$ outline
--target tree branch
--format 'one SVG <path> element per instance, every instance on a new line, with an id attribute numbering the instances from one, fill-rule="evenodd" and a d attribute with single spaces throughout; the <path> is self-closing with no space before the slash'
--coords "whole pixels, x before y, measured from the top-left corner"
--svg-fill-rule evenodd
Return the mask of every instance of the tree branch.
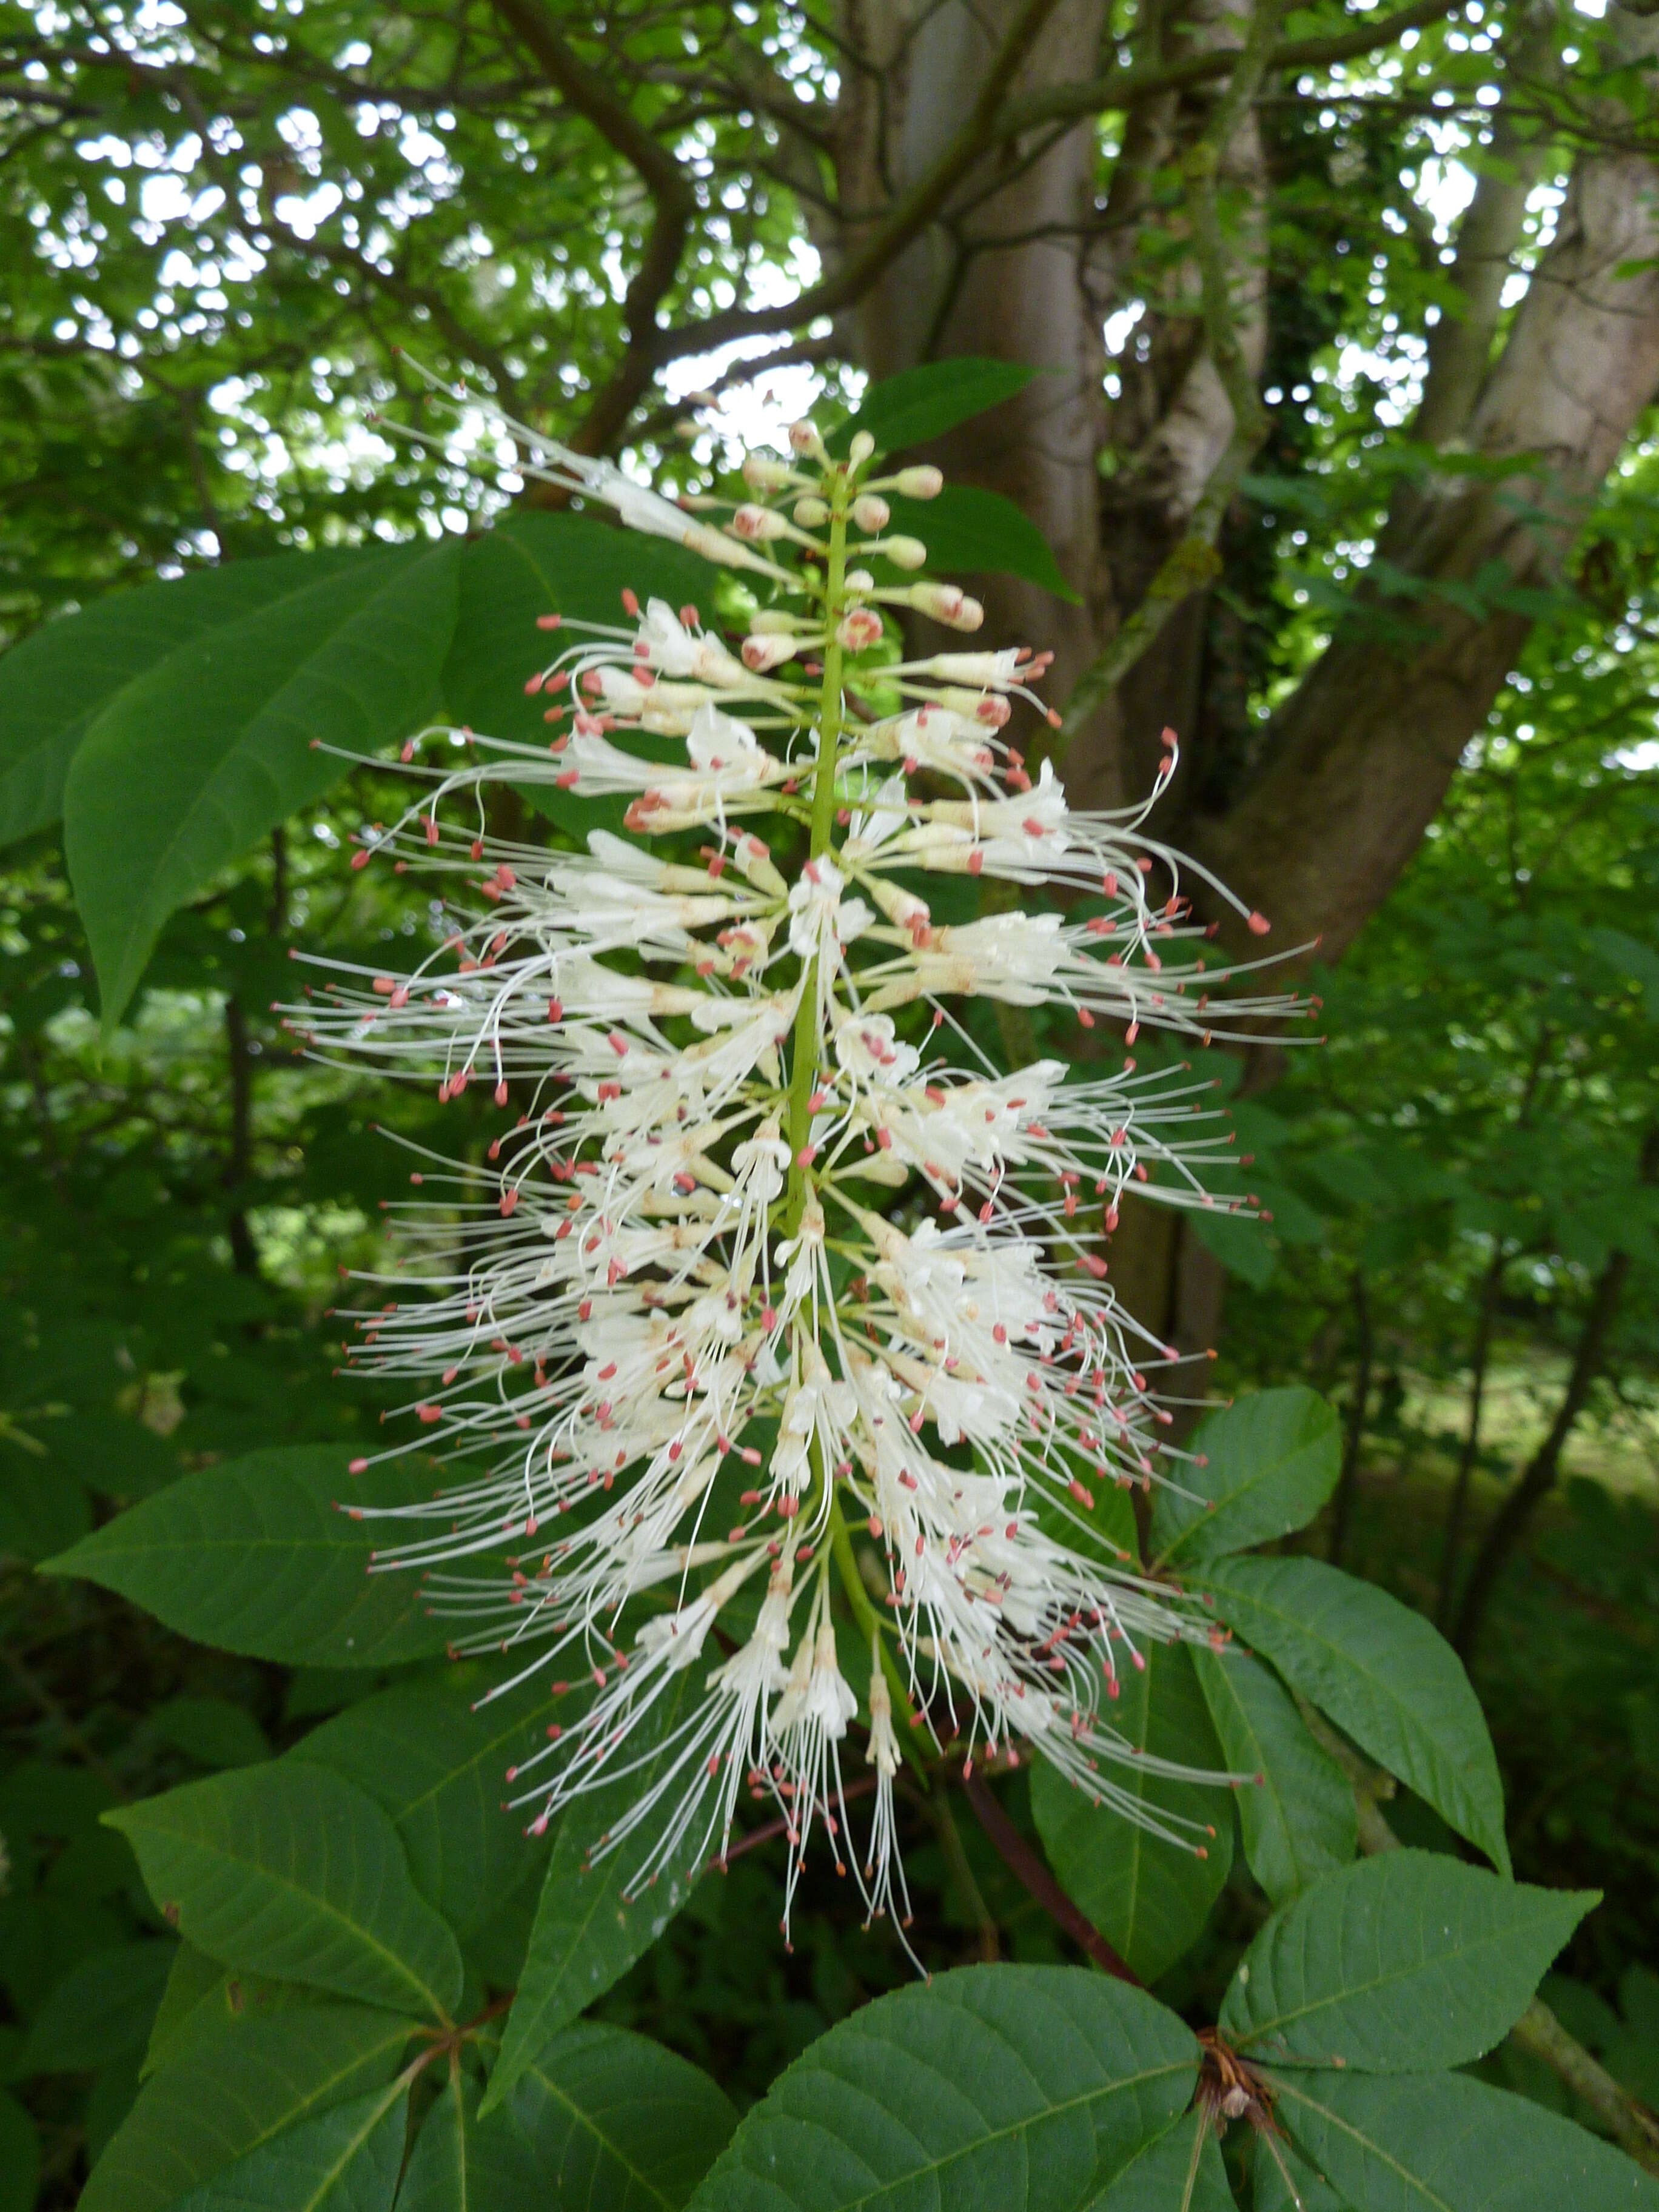
<path id="1" fill-rule="evenodd" d="M 653 367 L 691 351 L 702 351 L 736 339 L 792 329 L 854 304 L 942 208 L 956 185 L 994 145 L 1013 135 L 998 122 L 1006 91 L 1059 0 L 1024 0 L 989 67 L 981 90 L 963 124 L 930 168 L 893 202 L 862 243 L 832 275 L 791 301 L 764 310 L 733 308 L 695 324 L 672 325 L 657 332 L 652 348 Z"/>
<path id="2" fill-rule="evenodd" d="M 573 111 L 585 118 L 639 175 L 652 199 L 655 213 L 641 257 L 623 298 L 625 349 L 617 369 L 598 395 L 571 443 L 579 451 L 600 454 L 615 440 L 650 382 L 659 359 L 653 347 L 657 311 L 677 274 L 697 204 L 690 182 L 674 156 L 638 118 L 603 75 L 585 64 L 567 44 L 542 0 L 491 0 L 497 16 L 512 28 Z"/>
<path id="3" fill-rule="evenodd" d="M 1177 607 L 1220 571 L 1215 541 L 1228 507 L 1267 431 L 1267 417 L 1241 340 L 1218 191 L 1218 173 L 1228 145 L 1245 118 L 1274 55 L 1271 42 L 1284 0 L 1256 0 L 1243 46 L 1237 52 L 1200 58 L 1231 64 L 1231 76 L 1206 128 L 1186 157 L 1187 202 L 1193 252 L 1200 278 L 1200 311 L 1208 356 L 1226 396 L 1232 417 L 1231 433 L 1193 510 L 1187 529 L 1163 560 L 1139 603 L 1108 647 L 1080 676 L 1067 704 L 1062 733 L 1068 736 L 1083 725 L 1150 647 Z"/>

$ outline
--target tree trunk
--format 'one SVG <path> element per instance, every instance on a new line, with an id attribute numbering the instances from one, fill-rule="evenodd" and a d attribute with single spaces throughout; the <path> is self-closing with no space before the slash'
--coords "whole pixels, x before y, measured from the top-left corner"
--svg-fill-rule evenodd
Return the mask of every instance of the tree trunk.
<path id="1" fill-rule="evenodd" d="M 1384 544 L 1416 596 L 1387 604 L 1369 592 L 1264 734 L 1247 728 L 1239 759 L 1219 775 L 1191 754 L 1161 808 L 1160 826 L 1269 916 L 1285 951 L 1320 939 L 1327 959 L 1345 950 L 1409 861 L 1528 631 L 1530 614 L 1492 587 L 1494 575 L 1534 587 L 1556 581 L 1576 526 L 1659 381 L 1659 167 L 1635 152 L 1582 153 L 1560 219 L 1494 366 L 1487 368 L 1533 155 L 1504 119 L 1450 272 L 1466 303 L 1434 333 L 1425 430 L 1515 474 L 1444 475 L 1399 497 Z M 1178 247 L 1188 218 L 1164 189 L 1215 111 L 1216 85 L 1144 99 L 1127 114 L 1109 197 L 1099 198 L 1094 122 L 1031 137 L 970 173 L 940 214 L 847 319 L 843 341 L 874 374 L 953 353 L 1020 359 L 1046 371 L 1017 398 L 945 441 L 936 455 L 952 472 L 1012 495 L 1048 536 L 1081 604 L 1072 608 L 1018 579 L 983 578 L 987 636 L 1053 647 L 1057 705 L 1109 647 L 1182 537 L 1234 431 L 1233 411 L 1204 341 L 1191 258 L 1170 251 L 1151 277 L 1136 244 L 1159 229 Z M 839 220 L 820 223 L 820 243 L 832 267 L 961 127 L 1018 0 L 842 0 L 845 71 L 836 127 Z M 1201 733 L 1224 610 L 1213 605 L 1199 562 L 1191 593 L 1071 735 L 1063 767 L 1074 805 L 1113 805 L 1150 789 L 1163 726 Z M 1267 265 L 1267 161 L 1256 116 L 1248 108 L 1220 149 L 1234 330 L 1242 357 L 1258 372 L 1271 341 Z M 1154 1332 L 1183 1346 L 1207 1340 L 1221 1278 L 1208 1254 L 1175 1224 L 1121 1231 L 1115 1273 L 1137 1283 L 1133 1308 Z M 1111 38 L 1104 0 L 1059 0 L 1014 87 L 1018 94 L 1096 73 Z M 1161 0 L 1156 40 L 1164 58 L 1242 40 L 1248 0 Z M 1102 323 L 1139 292 L 1146 308 L 1109 401 Z M 1621 15 L 1618 36 L 1632 59 L 1659 46 L 1659 23 Z"/>

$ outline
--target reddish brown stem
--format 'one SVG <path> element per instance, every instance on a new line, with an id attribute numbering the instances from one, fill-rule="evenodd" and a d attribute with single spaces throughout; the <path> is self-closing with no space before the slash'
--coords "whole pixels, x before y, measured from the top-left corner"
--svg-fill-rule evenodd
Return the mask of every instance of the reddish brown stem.
<path id="1" fill-rule="evenodd" d="M 787 1815 L 774 1820 L 745 1834 L 726 1851 L 723 1858 L 718 1856 L 708 1861 L 705 1872 L 722 1871 L 733 1859 L 787 1832 L 793 1817 Z M 872 1793 L 877 1786 L 877 1777 L 868 1776 L 855 1780 L 841 1793 L 841 1803 L 845 1803 Z"/>
<path id="2" fill-rule="evenodd" d="M 993 1845 L 1028 1892 L 1096 1964 L 1115 1977 L 1140 1988 L 1143 1983 L 1062 1888 L 1038 1853 L 1024 1840 L 980 1774 L 970 1774 L 963 1778 L 963 1791 Z"/>

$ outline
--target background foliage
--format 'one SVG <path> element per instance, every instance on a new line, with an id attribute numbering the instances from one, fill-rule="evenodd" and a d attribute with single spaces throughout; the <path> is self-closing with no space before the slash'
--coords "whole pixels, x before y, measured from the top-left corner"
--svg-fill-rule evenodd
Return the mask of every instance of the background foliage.
<path id="1" fill-rule="evenodd" d="M 610 613 L 622 580 L 680 599 L 712 586 L 687 558 L 532 508 L 366 426 L 371 403 L 416 418 L 393 343 L 482 368 L 508 403 L 562 428 L 603 378 L 647 210 L 544 84 L 495 52 L 479 67 L 468 13 L 362 17 L 347 5 L 19 18 L 3 210 L 16 276 L 0 361 L 14 646 L 0 671 L 0 2206 L 831 2206 L 860 2189 L 951 2203 L 1636 2205 L 1646 2122 L 1633 2100 L 1659 2100 L 1659 1675 L 1652 1627 L 1659 842 L 1653 799 L 1653 462 L 1638 436 L 1397 893 L 1340 968 L 1319 979 L 1329 1042 L 1270 1068 L 1218 1060 L 1271 1215 L 1212 1240 L 1229 1280 L 1218 1375 L 1237 1406 L 1211 1417 L 1213 1512 L 1159 1504 L 1147 1556 L 1211 1595 L 1256 1658 L 1158 1654 L 1127 1717 L 1149 1750 L 1261 1773 L 1199 1862 L 1109 1821 L 1038 1771 L 961 1785 L 958 1769 L 906 1802 L 918 1984 L 821 1868 L 798 1904 L 793 1951 L 775 1933 L 776 1840 L 757 1832 L 726 1874 L 629 1904 L 581 1873 L 604 1817 L 534 1845 L 497 1808 L 535 1693 L 474 1714 L 488 1672 L 442 1659 L 442 1630 L 396 1582 L 368 1581 L 354 1526 L 331 1509 L 379 1410 L 372 1386 L 336 1381 L 328 1306 L 340 1270 L 370 1262 L 402 1172 L 375 1124 L 428 1134 L 426 1102 L 371 1091 L 304 1061 L 266 1010 L 289 993 L 291 947 L 390 961 L 428 921 L 422 895 L 346 863 L 352 836 L 388 812 L 390 783 L 316 752 L 382 750 L 436 712 L 510 733 L 531 712 L 519 693 L 535 614 Z M 1367 562 L 1380 500 L 1424 465 L 1389 399 L 1437 295 L 1432 215 L 1414 183 L 1437 143 L 1425 99 L 1376 112 L 1339 265 L 1315 106 L 1273 112 L 1286 141 L 1273 279 L 1306 314 L 1280 319 L 1273 389 L 1302 389 L 1231 507 L 1224 543 L 1248 713 L 1291 683 Z M 692 118 L 708 185 L 683 267 L 696 312 L 799 276 L 799 204 L 775 188 L 731 195 L 753 125 L 741 108 Z M 965 366 L 877 392 L 870 418 L 920 443 L 985 395 Z M 959 508 L 947 565 L 1053 580 L 1005 510 Z M 729 30 L 726 11 L 676 9 L 635 27 L 665 106 L 681 58 Z M 805 103 L 834 68 L 817 31 L 785 12 L 739 11 Z M 669 449 L 671 475 L 704 482 L 727 457 L 708 431 Z M 1439 26 L 1416 51 L 1445 87 L 1468 49 Z M 830 405 L 860 384 L 820 332 Z M 636 449 L 659 455 L 673 410 L 639 410 Z M 1151 1991 L 1084 1971 L 1104 1944 Z"/>

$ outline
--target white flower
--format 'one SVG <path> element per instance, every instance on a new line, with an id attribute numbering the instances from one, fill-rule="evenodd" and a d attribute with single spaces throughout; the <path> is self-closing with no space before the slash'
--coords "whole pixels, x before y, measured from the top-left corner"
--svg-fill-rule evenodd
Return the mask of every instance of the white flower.
<path id="1" fill-rule="evenodd" d="M 1102 1248 L 1132 1183 L 1150 1198 L 1238 1208 L 1222 1120 L 1207 1085 L 1182 1072 L 1073 1067 L 1074 1045 L 1004 1074 L 991 1068 L 954 1009 L 988 996 L 1133 1039 L 1143 1024 L 1202 1038 L 1225 1013 L 1182 889 L 1181 863 L 1141 835 L 1144 812 L 1072 813 L 1046 758 L 1028 775 L 1013 716 L 1025 712 L 1047 663 L 1017 651 L 938 653 L 890 670 L 905 711 L 866 726 L 844 719 L 835 655 L 878 633 L 873 589 L 828 599 L 827 574 L 843 572 L 848 513 L 866 463 L 832 461 L 806 425 L 795 453 L 751 471 L 738 539 L 635 485 L 611 465 L 539 442 L 548 478 L 608 502 L 629 524 L 761 573 L 791 605 L 761 608 L 739 652 L 695 611 L 623 595 L 629 624 L 570 626 L 531 688 L 550 700 L 551 749 L 471 737 L 464 763 L 426 771 L 411 759 L 418 797 L 361 855 L 430 872 L 442 921 L 409 975 L 325 963 L 290 1024 L 323 1055 L 368 1056 L 449 1103 L 480 1093 L 499 1116 L 483 1166 L 410 1150 L 419 1187 L 393 1214 L 404 1273 L 394 1296 L 376 1278 L 364 1300 L 353 1362 L 399 1396 L 384 1454 L 436 1455 L 436 1494 L 376 1515 L 380 1572 L 416 1569 L 465 1654 L 507 1653 L 513 1680 L 543 1669 L 562 1702 L 544 1744 L 514 1769 L 515 1797 L 538 1826 L 588 1790 L 626 1779 L 634 1797 L 600 1847 L 628 1852 L 630 1888 L 725 1855 L 742 1795 L 772 1799 L 787 1823 L 785 1922 L 816 1836 L 860 1887 L 872 1915 L 909 1920 L 898 1851 L 901 1758 L 1038 1753 L 1103 1802 L 1201 1849 L 1201 1828 L 1164 1816 L 1112 1778 L 1120 1765 L 1159 1771 L 1110 1725 L 1148 1640 L 1207 1637 L 1208 1623 L 1166 1583 L 1146 1578 L 1101 1539 L 1095 1511 L 1104 1487 L 1181 1481 L 1183 1457 L 1153 1389 L 1173 1357 L 1117 1305 Z M 476 828 L 489 786 L 552 782 L 578 796 L 622 795 L 630 837 L 596 831 L 585 853 L 497 842 Z M 924 877 L 983 875 L 1053 890 L 1065 904 L 936 923 Z M 867 1850 L 848 1845 L 841 1747 L 860 1723 L 876 1786 Z M 767 503 L 775 494 L 839 544 L 841 565 L 782 566 L 799 523 Z M 977 618 L 955 587 L 911 584 L 875 594 L 965 624 Z M 836 1632 L 872 1644 L 861 1722 Z M 781 673 L 801 651 L 823 653 L 823 684 Z M 904 1687 L 916 1716 L 902 1747 L 892 1687 Z M 1243 1002 L 1252 1023 L 1291 1002 L 1271 996 Z"/>

